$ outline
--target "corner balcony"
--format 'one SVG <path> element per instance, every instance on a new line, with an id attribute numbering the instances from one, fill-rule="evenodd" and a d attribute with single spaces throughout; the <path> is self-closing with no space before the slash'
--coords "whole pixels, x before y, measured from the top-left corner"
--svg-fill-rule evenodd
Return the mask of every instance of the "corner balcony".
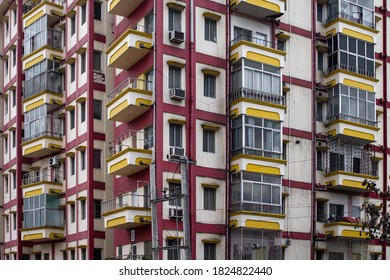
<path id="1" fill-rule="evenodd" d="M 109 120 L 122 122 L 127 123 L 132 121 L 149 110 L 152 103 L 152 83 L 148 81 L 139 79 L 132 78 L 128 78 L 112 91 L 107 95 L 106 104 L 108 116 Z"/>
<path id="2" fill-rule="evenodd" d="M 145 1 L 143 0 L 131 0 L 133 1 L 125 0 L 108 0 L 108 13 L 121 16 L 126 18 L 127 17 L 137 8 Z"/>
<path id="3" fill-rule="evenodd" d="M 356 117 L 343 114 L 338 114 L 333 116 L 328 117 L 325 125 L 331 138 L 339 138 L 343 140 L 348 140 L 363 145 L 375 142 L 378 138 L 378 133 L 379 129 L 377 121 L 368 120 Z"/>
<path id="4" fill-rule="evenodd" d="M 26 157 L 33 158 L 37 158 L 47 156 L 51 154 L 55 153 L 59 151 L 63 148 L 63 136 L 62 123 L 63 119 L 58 118 L 50 116 L 44 116 L 35 121 L 38 123 L 33 122 L 25 124 L 25 133 L 32 135 L 23 138 L 22 143 L 22 155 Z M 39 120 L 41 122 L 40 131 L 33 131 L 35 125 L 38 125 Z M 30 133 L 26 132 L 30 130 Z"/>
<path id="5" fill-rule="evenodd" d="M 109 175 L 116 175 L 129 176 L 148 168 L 152 158 L 152 152 L 151 148 L 152 140 L 151 141 L 152 134 L 131 130 L 124 133 L 109 143 L 109 152 L 108 150 L 109 157 L 106 159 Z"/>
<path id="6" fill-rule="evenodd" d="M 151 219 L 150 198 L 149 196 L 137 195 L 133 193 L 128 193 L 108 201 L 102 203 L 102 215 L 104 218 L 104 222 L 105 228 L 124 229 L 129 229 L 146 225 L 150 223 Z"/>
<path id="7" fill-rule="evenodd" d="M 133 66 L 151 51 L 153 43 L 152 31 L 142 26 L 135 25 L 126 30 L 113 41 L 108 47 L 106 54 L 107 54 L 108 66 L 122 69 L 126 70 Z"/>
<path id="8" fill-rule="evenodd" d="M 52 17 L 51 21 L 55 20 L 56 22 L 60 21 L 60 18 L 65 15 L 65 0 L 29 0 L 24 3 L 22 9 L 23 7 L 23 17 L 22 15 L 23 23 L 23 29 L 30 25 L 38 19 L 45 15 L 51 16 Z"/>
<path id="9" fill-rule="evenodd" d="M 355 228 L 358 223 L 357 219 L 350 217 L 330 217 L 324 225 L 325 234 L 328 238 L 333 237 L 342 237 L 351 238 L 366 239 L 369 237 L 369 233 L 365 231 L 361 232 L 361 227 Z"/>
<path id="10" fill-rule="evenodd" d="M 230 46 L 230 61 L 233 63 L 237 61 L 242 58 L 246 58 L 255 61 L 269 65 L 279 68 L 284 68 L 284 59 L 286 52 L 278 49 L 279 45 L 275 43 L 264 40 L 255 36 L 251 36 L 243 34 L 236 38 L 231 41 Z"/>
<path id="11" fill-rule="evenodd" d="M 62 172 L 58 169 L 54 168 L 43 168 L 45 169 L 33 171 L 23 174 L 23 178 L 21 187 L 23 192 L 23 197 L 29 197 L 44 194 L 62 193 L 64 190 L 63 180 L 63 176 Z"/>
<path id="12" fill-rule="evenodd" d="M 230 6 L 232 10 L 237 11 L 244 14 L 264 20 L 268 18 L 273 18 L 281 16 L 284 14 L 285 1 L 277 0 L 230 0 Z"/>

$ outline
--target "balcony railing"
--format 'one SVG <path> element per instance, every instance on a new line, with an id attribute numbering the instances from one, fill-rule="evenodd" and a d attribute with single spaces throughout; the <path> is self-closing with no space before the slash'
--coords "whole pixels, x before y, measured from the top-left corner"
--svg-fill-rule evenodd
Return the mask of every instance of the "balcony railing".
<path id="1" fill-rule="evenodd" d="M 150 81 L 134 78 L 128 78 L 120 84 L 107 95 L 107 101 L 106 99 L 107 104 L 109 102 L 126 89 L 131 88 L 135 89 L 148 91 L 152 91 L 152 82 Z"/>
<path id="2" fill-rule="evenodd" d="M 232 212 L 245 211 L 263 213 L 281 214 L 281 206 L 279 205 L 269 205 L 262 203 L 251 203 L 244 202 L 240 203 L 232 203 L 230 206 L 230 211 Z"/>
<path id="3" fill-rule="evenodd" d="M 52 47 L 56 49 L 60 49 L 62 48 L 61 41 L 61 32 L 48 27 L 39 32 L 25 39 L 24 52 L 24 56 L 25 56 L 35 51 L 44 46 L 48 46 Z"/>
<path id="4" fill-rule="evenodd" d="M 358 221 L 359 223 L 360 218 L 348 217 L 332 215 L 326 220 L 326 223 L 331 223 L 342 222 L 356 224 Z"/>
<path id="5" fill-rule="evenodd" d="M 64 212 L 62 209 L 44 208 L 37 208 L 39 209 L 28 210 L 23 212 L 23 228 L 48 227 L 64 227 Z"/>
<path id="6" fill-rule="evenodd" d="M 23 174 L 23 185 L 33 184 L 34 183 L 45 182 L 62 183 L 63 181 L 62 171 L 52 168 L 44 168 L 46 169 L 35 171 L 33 171 Z"/>
<path id="7" fill-rule="evenodd" d="M 234 38 L 230 43 L 230 47 L 231 47 L 241 41 L 245 41 L 253 43 L 257 45 L 258 45 L 274 49 L 282 50 L 282 44 L 279 44 L 262 39 L 252 35 L 242 34 Z"/>
<path id="8" fill-rule="evenodd" d="M 343 13 L 337 13 L 333 15 L 328 17 L 326 21 L 326 24 L 328 24 L 335 20 L 335 19 L 339 18 L 343 19 L 360 24 L 368 27 L 374 29 L 376 29 L 376 25 L 375 22 L 366 21 L 360 18 L 354 17 L 350 15 Z"/>
<path id="9" fill-rule="evenodd" d="M 150 208 L 150 196 L 140 195 L 133 193 L 128 193 L 102 203 L 102 213 L 106 213 L 114 210 L 119 209 L 126 207 Z"/>
<path id="10" fill-rule="evenodd" d="M 349 121 L 355 123 L 366 125 L 374 127 L 378 127 L 378 122 L 376 121 L 368 120 L 353 116 L 351 116 L 343 114 L 337 114 L 339 115 L 329 116 L 328 115 L 327 120 L 326 124 L 332 123 L 334 121 L 338 120 L 342 120 Z"/>
<path id="11" fill-rule="evenodd" d="M 152 256 L 142 255 L 129 254 L 125 255 L 121 255 L 107 258 L 109 259 L 107 260 L 152 260 Z"/>
<path id="12" fill-rule="evenodd" d="M 152 34 L 153 30 L 154 29 L 150 27 L 146 27 L 141 25 L 133 24 L 134 25 L 130 25 L 130 27 L 124 30 L 114 38 L 112 42 L 108 45 L 107 49 L 109 49 L 117 40 L 119 38 L 129 30 L 131 30 L 138 31 L 143 33 Z"/>
<path id="13" fill-rule="evenodd" d="M 30 79 L 25 81 L 24 100 L 39 93 L 47 90 L 56 93 L 63 94 L 62 80 L 62 76 L 60 73 L 53 71 L 48 71 L 40 74 Z"/>
<path id="14" fill-rule="evenodd" d="M 233 157 L 239 155 L 246 154 L 244 155 L 260 156 L 269 158 L 273 158 L 280 159 L 282 155 L 281 152 L 275 152 L 263 150 L 258 149 L 249 147 L 240 147 L 242 148 L 238 148 L 231 151 L 231 157 Z"/>
<path id="15" fill-rule="evenodd" d="M 142 149 L 147 150 L 152 147 L 152 133 L 147 133 L 133 130 L 129 130 L 116 138 L 109 143 L 109 157 L 113 156 L 123 150 L 128 148 L 133 149 Z"/>
<path id="16" fill-rule="evenodd" d="M 232 102 L 240 98 L 244 98 L 253 100 L 266 102 L 280 105 L 284 105 L 284 96 L 280 95 L 277 95 L 260 91 L 250 89 L 246 88 L 240 88 L 240 89 L 230 94 L 230 102 Z"/>
<path id="17" fill-rule="evenodd" d="M 335 64 L 327 69 L 326 73 L 327 75 L 336 70 L 344 70 L 356 73 L 373 78 L 375 78 L 375 73 L 364 70 L 358 68 L 343 64 Z"/>
<path id="18" fill-rule="evenodd" d="M 43 2 L 49 2 L 58 5 L 63 6 L 66 0 L 30 0 L 23 4 L 23 14 L 27 13 L 37 6 Z"/>
<path id="19" fill-rule="evenodd" d="M 23 138 L 23 142 L 27 142 L 42 136 L 47 136 L 57 138 L 62 138 L 63 134 L 63 130 L 62 125 L 63 119 L 51 116 L 46 115 L 29 122 L 24 125 L 26 135 L 30 135 Z"/>
<path id="20" fill-rule="evenodd" d="M 97 70 L 93 70 L 93 81 L 96 82 L 101 83 L 105 83 L 105 74 Z"/>

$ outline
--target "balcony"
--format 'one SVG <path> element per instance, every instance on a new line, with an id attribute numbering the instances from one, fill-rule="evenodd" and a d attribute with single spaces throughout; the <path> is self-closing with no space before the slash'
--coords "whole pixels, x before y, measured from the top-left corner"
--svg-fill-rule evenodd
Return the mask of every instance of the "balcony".
<path id="1" fill-rule="evenodd" d="M 46 115 L 38 118 L 35 120 L 25 124 L 25 137 L 22 141 L 22 152 L 23 156 L 32 158 L 43 157 L 59 151 L 63 148 L 63 129 L 62 127 L 63 119 L 51 116 Z"/>
<path id="2" fill-rule="evenodd" d="M 281 46 L 275 43 L 271 42 L 258 38 L 254 35 L 250 36 L 245 34 L 241 34 L 230 42 L 230 61 L 234 63 L 235 62 L 242 58 L 246 58 L 255 61 L 269 65 L 279 68 L 284 67 L 284 58 L 287 53 L 281 50 Z"/>
<path id="3" fill-rule="evenodd" d="M 368 70 L 359 69 L 358 67 L 354 67 L 347 65 L 338 63 L 330 67 L 326 70 L 326 78 L 328 78 L 339 71 L 344 72 L 349 72 L 357 74 L 361 76 L 367 77 L 370 78 L 375 79 L 375 72 L 367 71 Z"/>
<path id="4" fill-rule="evenodd" d="M 230 6 L 232 10 L 260 19 L 274 18 L 282 16 L 284 14 L 284 10 L 285 2 L 280 0 L 230 0 Z"/>
<path id="5" fill-rule="evenodd" d="M 374 20 L 373 19 L 373 11 L 371 17 L 372 20 L 364 20 L 362 16 L 356 17 L 358 16 L 354 16 L 344 13 L 340 12 L 342 13 L 337 13 L 333 15 L 328 17 L 325 24 L 326 26 L 330 25 L 335 21 L 338 19 L 339 19 L 345 22 L 349 22 L 361 25 L 364 27 L 366 27 L 374 30 L 376 29 L 376 25 Z"/>
<path id="6" fill-rule="evenodd" d="M 230 214 L 229 225 L 230 228 L 251 228 L 271 230 L 276 231 L 283 230 L 285 221 L 285 215 L 279 214 L 274 214 L 262 213 L 247 211 L 239 211 Z"/>
<path id="7" fill-rule="evenodd" d="M 23 174 L 22 186 L 21 187 L 23 191 L 23 197 L 28 197 L 34 195 L 45 194 L 60 193 L 64 191 L 63 180 L 63 176 L 62 171 L 57 168 L 43 168 L 45 169 L 33 171 Z"/>
<path id="8" fill-rule="evenodd" d="M 134 193 L 128 193 L 108 201 L 102 203 L 102 215 L 104 219 L 105 228 L 128 229 L 143 226 L 149 224 L 151 220 L 150 197 L 142 195 L 138 195 Z"/>
<path id="9" fill-rule="evenodd" d="M 111 175 L 117 175 L 128 176 L 136 173 L 148 168 L 152 158 L 152 152 L 151 148 L 152 142 L 152 134 L 143 132 L 130 130 L 124 133 L 109 143 L 109 149 L 108 154 L 109 156 L 106 160 L 108 167 L 108 173 Z"/>
<path id="10" fill-rule="evenodd" d="M 41 7 L 45 5 L 48 5 L 53 7 L 64 8 L 64 6 L 65 0 L 28 0 L 30 1 L 26 1 L 23 5 L 23 13 L 24 15 L 34 10 L 38 10 Z"/>
<path id="11" fill-rule="evenodd" d="M 152 30 L 148 28 L 138 25 L 134 25 L 126 30 L 113 41 L 108 47 L 106 52 L 108 61 L 108 66 L 122 69 L 127 70 L 139 61 L 151 51 L 153 42 L 152 33 L 151 35 Z"/>
<path id="12" fill-rule="evenodd" d="M 108 12 L 112 14 L 118 15 L 126 18 L 137 8 L 145 1 L 143 0 L 134 0 L 130 1 L 126 0 L 108 0 Z"/>
<path id="13" fill-rule="evenodd" d="M 240 88 L 240 89 L 230 94 L 230 103 L 240 102 L 246 100 L 263 103 L 263 102 L 278 105 L 284 106 L 285 102 L 284 96 L 260 91 L 246 88 Z"/>
<path id="14" fill-rule="evenodd" d="M 356 218 L 348 217 L 330 217 L 324 225 L 325 233 L 328 238 L 333 237 L 342 237 L 353 238 L 366 239 L 370 236 L 368 232 L 362 232 L 360 227 L 355 229 L 355 227 L 358 223 L 358 220 Z"/>
<path id="15" fill-rule="evenodd" d="M 117 121 L 126 123 L 132 121 L 149 110 L 152 103 L 152 83 L 149 81 L 138 79 L 132 78 L 128 78 L 112 91 L 107 95 L 106 104 L 108 112 L 108 119 L 113 121 Z"/>

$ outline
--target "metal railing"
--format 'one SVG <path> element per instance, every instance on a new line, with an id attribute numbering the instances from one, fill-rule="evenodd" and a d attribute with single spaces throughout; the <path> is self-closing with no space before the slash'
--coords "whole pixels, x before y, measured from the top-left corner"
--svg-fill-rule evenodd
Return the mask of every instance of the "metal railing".
<path id="1" fill-rule="evenodd" d="M 339 120 L 343 120 L 352 122 L 360 124 L 368 125 L 369 126 L 378 127 L 378 122 L 357 117 L 344 114 L 339 114 L 332 116 L 328 116 L 327 119 L 326 124 L 328 124 L 334 121 Z"/>
<path id="2" fill-rule="evenodd" d="M 363 25 L 373 29 L 376 29 L 376 25 L 375 22 L 372 22 L 364 20 L 363 19 L 352 16 L 345 13 L 340 12 L 330 16 L 327 18 L 326 23 L 327 24 L 331 23 L 333 21 L 338 18 L 344 19 L 349 21 Z"/>
<path id="3" fill-rule="evenodd" d="M 326 74 L 327 75 L 336 70 L 340 70 L 339 69 L 348 71 L 360 74 L 366 76 L 370 77 L 375 78 L 375 73 L 360 69 L 360 68 L 355 67 L 343 64 L 335 64 L 327 69 Z"/>
<path id="4" fill-rule="evenodd" d="M 326 223 L 335 223 L 340 222 L 353 223 L 357 223 L 359 220 L 359 218 L 350 217 L 346 217 L 342 216 L 331 215 L 326 221 Z"/>
<path id="5" fill-rule="evenodd" d="M 232 102 L 240 98 L 244 98 L 253 100 L 266 102 L 274 104 L 283 105 L 285 104 L 285 101 L 284 96 L 260 91 L 246 88 L 240 88 L 240 89 L 230 94 L 230 102 Z"/>
<path id="6" fill-rule="evenodd" d="M 128 148 L 135 149 L 142 149 L 147 150 L 152 147 L 152 133 L 147 133 L 140 131 L 133 130 L 129 130 L 116 138 L 109 143 L 108 147 L 109 157 L 113 156 L 123 150 Z"/>
<path id="7" fill-rule="evenodd" d="M 112 42 L 108 45 L 107 49 L 111 47 L 117 40 L 119 38 L 129 30 L 139 31 L 140 32 L 148 34 L 152 34 L 153 30 L 153 28 L 151 28 L 136 24 L 131 24 L 130 27 L 124 30 L 116 36 L 115 37 Z"/>
<path id="8" fill-rule="evenodd" d="M 105 74 L 100 71 L 96 70 L 93 70 L 93 81 L 95 82 L 104 83 L 105 81 Z"/>
<path id="9" fill-rule="evenodd" d="M 62 49 L 61 40 L 61 31 L 55 30 L 51 28 L 48 27 L 30 37 L 26 39 L 25 38 L 24 55 L 25 56 L 35 51 L 44 46 L 49 46 L 58 49 Z"/>
<path id="10" fill-rule="evenodd" d="M 150 207 L 150 196 L 140 195 L 139 195 L 135 193 L 129 193 L 122 195 L 110 200 L 106 201 L 102 203 L 102 213 L 104 213 L 119 209 L 126 207 L 151 208 Z"/>
<path id="11" fill-rule="evenodd" d="M 64 2 L 65 4 L 66 0 L 29 0 L 23 4 L 23 14 L 27 13 L 37 6 L 43 2 L 48 2 L 62 6 L 64 6 Z"/>
<path id="12" fill-rule="evenodd" d="M 230 43 L 230 47 L 242 41 L 245 41 L 253 43 L 257 45 L 258 45 L 274 49 L 282 49 L 282 44 L 278 44 L 273 42 L 262 39 L 252 35 L 242 34 L 234 38 Z"/>
<path id="13" fill-rule="evenodd" d="M 237 203 L 232 203 L 230 206 L 230 211 L 231 213 L 239 211 L 246 211 L 262 213 L 266 213 L 281 214 L 282 208 L 281 210 L 281 205 L 274 205 L 262 203 L 253 203 L 243 202 L 239 202 Z"/>
<path id="14" fill-rule="evenodd" d="M 42 170 L 33 171 L 23 174 L 23 185 L 26 185 L 41 182 L 46 182 L 61 183 L 63 182 L 63 178 L 62 171 L 58 169 L 50 168 L 46 168 Z"/>
<path id="15" fill-rule="evenodd" d="M 107 101 L 106 99 L 107 104 L 109 102 L 125 90 L 129 88 L 135 89 L 148 91 L 152 91 L 152 82 L 146 80 L 134 78 L 128 78 L 120 84 L 107 95 Z"/>
<path id="16" fill-rule="evenodd" d="M 150 254 L 149 256 L 145 255 L 125 254 L 127 255 L 121 255 L 107 258 L 109 259 L 107 260 L 152 260 L 152 256 Z"/>
<path id="17" fill-rule="evenodd" d="M 244 154 L 246 155 L 259 156 L 270 158 L 274 158 L 279 159 L 281 158 L 282 154 L 281 152 L 277 152 L 267 151 L 259 149 L 248 147 L 240 147 L 242 148 L 238 148 L 231 151 L 231 157 Z"/>

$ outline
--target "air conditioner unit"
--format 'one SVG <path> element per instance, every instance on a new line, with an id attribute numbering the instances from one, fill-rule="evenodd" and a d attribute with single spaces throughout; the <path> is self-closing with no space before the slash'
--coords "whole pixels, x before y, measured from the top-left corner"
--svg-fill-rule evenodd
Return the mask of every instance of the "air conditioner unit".
<path id="1" fill-rule="evenodd" d="M 183 210 L 181 209 L 169 208 L 169 218 L 171 219 L 175 219 L 177 218 L 182 219 L 183 217 Z"/>
<path id="2" fill-rule="evenodd" d="M 327 150 L 328 148 L 327 142 L 325 141 L 316 141 L 316 149 L 319 150 Z"/>
<path id="3" fill-rule="evenodd" d="M 173 30 L 169 32 L 169 40 L 170 42 L 180 44 L 184 42 L 184 33 L 182 32 L 177 31 Z"/>
<path id="4" fill-rule="evenodd" d="M 185 99 L 185 91 L 181 89 L 175 88 L 174 89 L 170 89 L 169 91 L 170 93 L 170 97 L 171 99 L 181 101 Z"/>
<path id="5" fill-rule="evenodd" d="M 184 148 L 178 147 L 170 147 L 170 159 L 180 159 L 183 155 L 184 157 Z"/>
<path id="6" fill-rule="evenodd" d="M 58 167 L 60 166 L 60 162 L 57 157 L 51 157 L 49 160 L 49 165 L 52 166 Z"/>

